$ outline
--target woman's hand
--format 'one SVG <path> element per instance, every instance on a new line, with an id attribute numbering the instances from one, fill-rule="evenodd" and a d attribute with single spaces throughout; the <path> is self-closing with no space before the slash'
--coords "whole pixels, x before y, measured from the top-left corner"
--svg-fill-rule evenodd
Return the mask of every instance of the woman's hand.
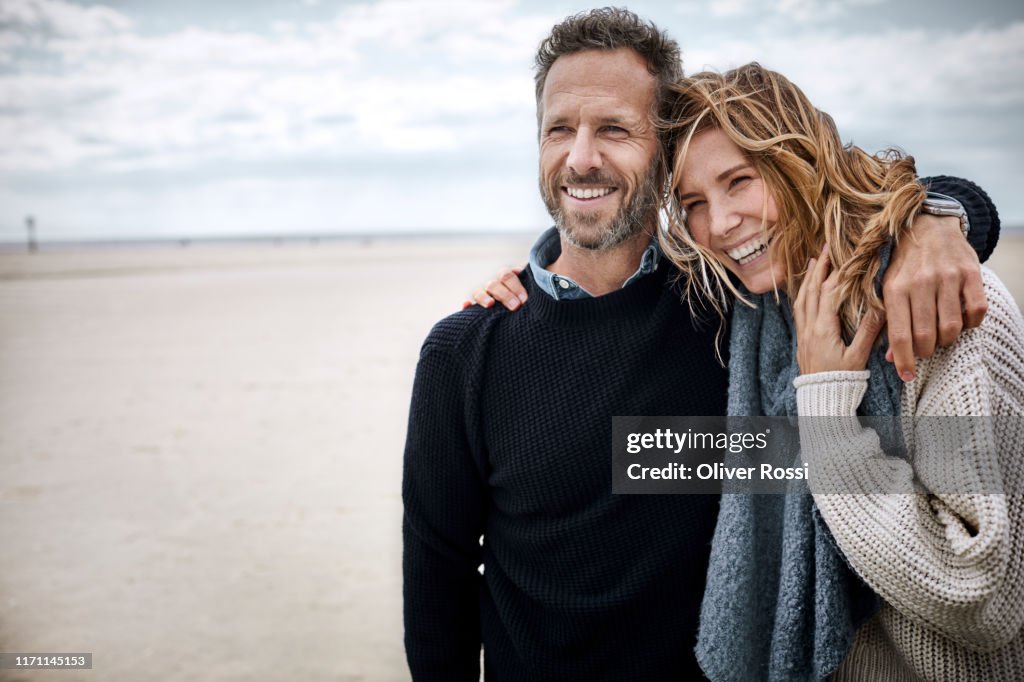
<path id="1" fill-rule="evenodd" d="M 869 311 L 862 321 L 850 345 L 846 345 L 842 340 L 840 320 L 835 305 L 835 295 L 836 273 L 831 271 L 827 246 L 819 258 L 810 260 L 807 274 L 802 282 L 793 306 L 793 314 L 797 329 L 797 356 L 801 375 L 830 371 L 857 371 L 865 369 L 872 346 L 879 334 L 884 323 L 884 313 Z"/>
<path id="2" fill-rule="evenodd" d="M 501 268 L 495 277 L 473 293 L 472 300 L 465 301 L 461 307 L 464 309 L 476 304 L 486 308 L 492 307 L 496 299 L 509 310 L 515 310 L 527 300 L 527 293 L 518 276 L 525 266 L 517 268 Z"/>

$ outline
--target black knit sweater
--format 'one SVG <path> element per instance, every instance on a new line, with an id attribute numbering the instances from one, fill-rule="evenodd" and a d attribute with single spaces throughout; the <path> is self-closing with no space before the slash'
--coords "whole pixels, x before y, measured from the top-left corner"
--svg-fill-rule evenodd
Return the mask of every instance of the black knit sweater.
<path id="1" fill-rule="evenodd" d="M 621 290 L 599 298 L 556 302 L 538 290 L 527 272 L 522 277 L 532 298 L 520 313 L 474 307 L 438 322 L 423 346 L 413 393 L 403 479 L 405 635 L 408 661 L 415 680 L 477 680 L 481 641 L 487 680 L 672 680 L 701 678 L 692 653 L 718 499 L 712 496 L 611 495 L 611 428 L 614 415 L 708 415 L 725 413 L 726 373 L 713 356 L 714 323 L 698 329 L 669 282 L 674 272 L 664 263 L 657 272 Z"/>

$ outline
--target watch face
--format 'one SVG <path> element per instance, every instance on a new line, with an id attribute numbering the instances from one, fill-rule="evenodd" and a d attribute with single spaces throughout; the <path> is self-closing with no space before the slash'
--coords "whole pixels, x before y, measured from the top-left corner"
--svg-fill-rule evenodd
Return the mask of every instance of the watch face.
<path id="1" fill-rule="evenodd" d="M 950 199 L 928 197 L 922 205 L 922 210 L 927 213 L 938 215 L 948 215 L 959 216 L 965 214 L 963 207 L 957 201 Z"/>

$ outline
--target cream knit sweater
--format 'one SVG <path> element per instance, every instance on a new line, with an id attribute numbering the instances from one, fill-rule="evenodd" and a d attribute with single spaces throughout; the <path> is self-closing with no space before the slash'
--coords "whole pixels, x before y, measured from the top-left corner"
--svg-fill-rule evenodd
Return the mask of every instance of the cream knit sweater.
<path id="1" fill-rule="evenodd" d="M 851 652 L 832 679 L 841 680 L 1024 680 L 1024 418 L 1024 366 L 1024 321 L 1014 300 L 991 271 L 982 269 L 989 310 L 980 328 L 965 331 L 953 347 L 938 350 L 930 360 L 917 360 L 918 376 L 904 387 L 901 406 L 904 416 L 1014 416 L 999 420 L 963 420 L 976 424 L 970 457 L 949 457 L 957 441 L 944 441 L 934 428 L 903 431 L 912 462 L 884 457 L 874 430 L 861 428 L 854 417 L 867 385 L 868 372 L 829 372 L 800 376 L 795 380 L 799 416 L 848 416 L 852 418 L 801 421 L 801 448 L 816 482 L 878 491 L 877 480 L 893 481 L 905 493 L 815 494 L 816 503 L 850 565 L 883 598 L 881 612 L 858 631 Z M 939 466 L 943 481 L 955 481 L 961 490 L 1002 490 L 1004 494 L 929 492 L 928 479 Z"/>

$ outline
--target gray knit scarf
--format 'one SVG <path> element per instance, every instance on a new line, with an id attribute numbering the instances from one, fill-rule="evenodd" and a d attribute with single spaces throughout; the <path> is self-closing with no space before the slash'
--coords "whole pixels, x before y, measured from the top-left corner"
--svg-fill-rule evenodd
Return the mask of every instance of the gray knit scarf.
<path id="1" fill-rule="evenodd" d="M 877 612 L 881 601 L 850 569 L 816 508 L 805 481 L 795 481 L 788 495 L 723 494 L 712 547 L 696 654 L 705 674 L 716 682 L 728 680 L 820 680 L 833 673 L 848 653 L 857 629 Z M 798 374 L 795 327 L 787 300 L 778 305 L 770 294 L 752 297 L 757 309 L 735 304 L 731 325 L 728 412 L 730 416 L 795 416 L 797 412 L 794 379 Z M 869 361 L 871 376 L 859 415 L 898 415 L 902 384 L 880 349 L 874 351 Z M 898 430 L 879 434 L 884 449 L 891 453 L 903 452 Z M 800 451 L 798 437 L 788 445 L 796 457 Z"/>

